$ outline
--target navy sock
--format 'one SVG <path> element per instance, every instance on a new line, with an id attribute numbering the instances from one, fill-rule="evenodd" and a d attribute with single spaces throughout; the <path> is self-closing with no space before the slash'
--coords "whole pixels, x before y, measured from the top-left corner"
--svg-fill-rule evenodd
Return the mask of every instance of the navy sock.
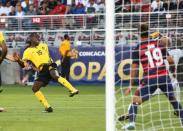
<path id="1" fill-rule="evenodd" d="M 183 112 L 181 104 L 176 100 L 175 99 L 170 97 L 169 99 L 171 104 L 172 104 L 172 105 L 174 109 L 177 113 L 179 117 L 183 120 Z"/>
<path id="2" fill-rule="evenodd" d="M 136 118 L 137 110 L 137 105 L 132 103 L 130 106 L 129 111 L 129 122 L 134 122 Z"/>

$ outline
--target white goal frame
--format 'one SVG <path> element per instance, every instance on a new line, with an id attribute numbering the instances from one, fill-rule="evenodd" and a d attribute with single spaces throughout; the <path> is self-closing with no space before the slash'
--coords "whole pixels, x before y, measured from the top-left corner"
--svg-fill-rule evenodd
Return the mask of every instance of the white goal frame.
<path id="1" fill-rule="evenodd" d="M 112 0 L 106 0 L 106 16 L 105 23 L 106 31 L 105 48 L 105 53 L 106 75 L 106 81 L 105 79 L 106 87 L 106 131 L 115 131 L 115 48 L 114 31 L 114 10 L 115 10 L 114 5 L 115 7 L 114 2 L 116 1 Z"/>

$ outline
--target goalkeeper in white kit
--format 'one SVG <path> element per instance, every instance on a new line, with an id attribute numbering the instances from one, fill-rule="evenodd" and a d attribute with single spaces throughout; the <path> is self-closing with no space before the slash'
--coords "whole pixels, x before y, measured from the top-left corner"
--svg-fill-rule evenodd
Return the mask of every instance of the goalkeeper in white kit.
<path id="1" fill-rule="evenodd" d="M 165 36 L 160 39 L 163 40 L 166 45 L 164 45 L 168 48 L 167 50 L 170 56 L 172 56 L 172 57 L 174 61 L 175 66 L 175 70 L 174 72 L 176 73 L 177 71 L 178 63 L 180 58 L 183 53 L 183 51 L 179 49 L 175 48 L 170 48 L 170 47 L 172 44 L 172 42 L 170 38 L 169 37 L 167 42 L 166 39 L 167 41 L 167 37 Z M 178 101 L 180 102 L 180 87 L 178 81 L 176 77 L 176 75 L 177 74 L 170 73 L 172 72 L 168 70 L 172 70 L 171 69 L 167 61 L 165 61 L 166 67 L 169 72 L 169 74 L 172 84 L 174 91 L 175 96 Z M 161 90 L 157 89 L 155 93 L 153 94 L 156 95 L 161 93 Z"/>

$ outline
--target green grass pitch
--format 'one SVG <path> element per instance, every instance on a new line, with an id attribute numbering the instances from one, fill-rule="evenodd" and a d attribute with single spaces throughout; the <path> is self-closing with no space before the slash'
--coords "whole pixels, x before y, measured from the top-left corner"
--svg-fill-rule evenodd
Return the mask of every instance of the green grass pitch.
<path id="1" fill-rule="evenodd" d="M 141 105 L 138 107 L 138 111 L 136 123 L 136 130 L 140 131 L 144 130 L 145 131 L 183 131 L 183 127 L 182 129 L 180 125 L 180 120 L 174 115 L 172 106 L 170 104 L 168 100 L 163 93 L 162 95 L 157 95 L 153 96 L 150 100 L 145 102 Z M 133 91 L 131 94 L 131 96 L 124 96 L 122 93 L 124 90 L 117 88 L 116 95 L 116 108 L 117 116 L 127 113 L 128 109 L 128 106 L 130 102 L 135 89 L 133 89 Z M 127 120 L 123 122 L 121 122 L 117 121 L 116 125 L 118 130 L 121 130 L 121 127 L 125 125 L 125 124 L 129 122 Z M 183 93 L 183 92 L 181 92 L 181 97 L 182 99 Z M 183 105 L 183 101 L 181 99 L 181 104 Z"/>
<path id="2" fill-rule="evenodd" d="M 0 95 L 0 105 L 6 109 L 6 112 L 0 112 L 0 131 L 105 131 L 105 89 L 103 85 L 99 86 L 86 86 L 77 86 L 80 91 L 80 94 L 71 98 L 68 96 L 69 94 L 65 88 L 57 86 L 49 86 L 41 89 L 46 97 L 48 101 L 54 109 L 54 113 L 42 113 L 43 107 L 36 98 L 32 92 L 31 87 L 11 86 L 4 86 L 4 91 Z"/>
<path id="3" fill-rule="evenodd" d="M 14 86 L 4 86 L 4 91 L 0 95 L 0 105 L 6 109 L 6 112 L 0 112 L 0 131 L 105 131 L 105 90 L 104 85 L 87 85 L 77 86 L 80 91 L 80 94 L 72 98 L 68 97 L 69 94 L 65 88 L 57 86 L 49 86 L 41 89 L 51 105 L 54 109 L 54 113 L 42 113 L 43 107 L 38 101 L 32 92 L 30 87 L 27 86 L 25 87 L 13 85 Z M 168 101 L 164 95 L 159 95 L 154 97 L 148 102 L 143 103 L 143 105 L 139 107 L 137 119 L 137 130 L 142 131 L 143 129 L 149 131 L 182 131 L 179 121 L 177 117 L 173 115 L 173 111 Z M 123 96 L 122 92 L 117 87 L 116 98 L 116 109 L 117 115 L 121 114 L 126 113 L 131 97 Z M 120 122 L 117 121 L 117 130 L 121 131 L 121 127 L 128 121 Z M 183 101 L 180 102 L 183 103 Z"/>

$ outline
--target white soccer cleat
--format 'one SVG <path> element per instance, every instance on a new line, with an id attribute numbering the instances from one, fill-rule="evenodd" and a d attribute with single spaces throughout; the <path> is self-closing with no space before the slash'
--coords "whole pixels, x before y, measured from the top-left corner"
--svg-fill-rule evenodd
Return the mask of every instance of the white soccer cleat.
<path id="1" fill-rule="evenodd" d="M 0 107 L 0 112 L 4 112 L 6 110 L 4 108 Z"/>
<path id="2" fill-rule="evenodd" d="M 68 96 L 72 97 L 77 94 L 79 93 L 79 89 L 78 91 L 77 89 L 75 90 L 69 93 L 71 94 Z"/>
<path id="3" fill-rule="evenodd" d="M 123 130 L 134 130 L 135 128 L 135 122 L 131 122 L 122 127 Z"/>

